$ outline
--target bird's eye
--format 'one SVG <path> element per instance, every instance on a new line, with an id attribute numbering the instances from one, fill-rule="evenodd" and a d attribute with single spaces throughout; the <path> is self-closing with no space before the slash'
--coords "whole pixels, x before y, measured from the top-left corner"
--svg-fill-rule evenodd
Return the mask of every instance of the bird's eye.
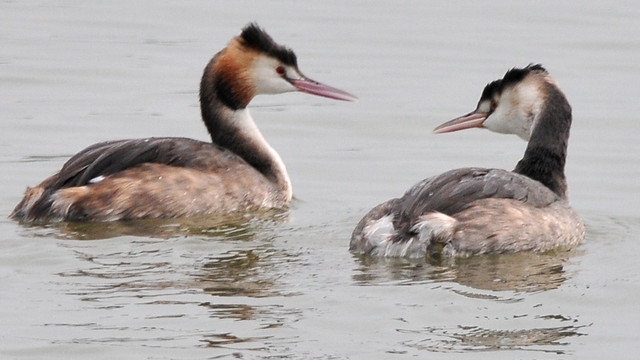
<path id="1" fill-rule="evenodd" d="M 496 100 L 494 99 L 492 99 L 490 105 L 490 109 L 492 112 L 496 109 L 497 105 L 498 105 Z"/>
<path id="2" fill-rule="evenodd" d="M 277 66 L 275 70 L 278 75 L 283 76 L 285 75 L 286 71 L 284 67 L 285 66 L 279 65 L 281 66 Z"/>

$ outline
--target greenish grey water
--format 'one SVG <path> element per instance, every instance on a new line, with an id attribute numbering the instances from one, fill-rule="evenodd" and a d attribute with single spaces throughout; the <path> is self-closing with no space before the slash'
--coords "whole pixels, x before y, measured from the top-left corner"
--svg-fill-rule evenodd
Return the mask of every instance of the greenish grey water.
<path id="1" fill-rule="evenodd" d="M 198 116 L 197 89 L 203 65 L 247 22 L 257 20 L 278 41 L 295 49 L 304 74 L 360 96 L 354 105 L 298 94 L 256 98 L 251 111 L 268 141 L 279 151 L 291 174 L 296 198 L 289 211 L 259 218 L 238 219 L 227 225 L 201 219 L 102 224 L 57 224 L 27 227 L 0 216 L 0 357 L 10 359 L 201 359 L 224 358 L 359 359 L 421 358 L 484 359 L 626 358 L 637 352 L 640 312 L 634 300 L 640 293 L 640 272 L 635 258 L 640 251 L 639 177 L 638 102 L 640 95 L 640 40 L 636 37 L 640 7 L 632 2 L 567 4 L 554 2 L 407 2 L 374 5 L 365 1 L 263 2 L 160 2 L 9 2 L 0 3 L 0 65 L 1 183 L 0 214 L 8 215 L 24 191 L 58 169 L 70 155 L 100 140 L 153 136 L 208 138 Z M 567 168 L 571 202 L 588 224 L 587 242 L 571 252 L 480 257 L 446 264 L 355 257 L 347 251 L 350 232 L 363 214 L 375 204 L 398 195 L 422 178 L 461 166 L 513 167 L 526 146 L 518 139 L 478 130 L 437 136 L 430 132 L 439 123 L 472 110 L 485 83 L 500 77 L 510 67 L 542 62 L 564 89 L 573 107 L 574 117 Z"/>

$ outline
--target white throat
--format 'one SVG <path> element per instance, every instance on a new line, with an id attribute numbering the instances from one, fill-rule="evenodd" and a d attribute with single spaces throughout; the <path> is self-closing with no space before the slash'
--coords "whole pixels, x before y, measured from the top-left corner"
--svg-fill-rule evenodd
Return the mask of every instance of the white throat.
<path id="1" fill-rule="evenodd" d="M 267 152 L 272 160 L 273 161 L 274 169 L 277 173 L 278 178 L 284 182 L 287 201 L 292 199 L 292 187 L 290 179 L 284 163 L 278 153 L 266 141 L 256 125 L 248 109 L 247 108 L 234 111 L 233 117 L 234 122 L 242 136 L 259 148 Z"/>

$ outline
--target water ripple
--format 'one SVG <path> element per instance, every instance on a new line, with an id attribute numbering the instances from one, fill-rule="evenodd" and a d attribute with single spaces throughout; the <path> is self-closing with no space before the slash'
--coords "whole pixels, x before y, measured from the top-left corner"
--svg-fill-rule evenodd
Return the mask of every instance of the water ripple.
<path id="1" fill-rule="evenodd" d="M 460 326 L 454 327 L 427 327 L 420 330 L 408 330 L 398 329 L 399 332 L 422 335 L 427 337 L 420 340 L 403 342 L 408 347 L 435 352 L 452 352 L 456 353 L 510 350 L 517 350 L 538 351 L 559 354 L 566 354 L 570 352 L 563 347 L 569 344 L 568 339 L 574 337 L 587 335 L 582 330 L 591 325 L 572 325 L 523 329 L 493 329 L 476 326 Z"/>

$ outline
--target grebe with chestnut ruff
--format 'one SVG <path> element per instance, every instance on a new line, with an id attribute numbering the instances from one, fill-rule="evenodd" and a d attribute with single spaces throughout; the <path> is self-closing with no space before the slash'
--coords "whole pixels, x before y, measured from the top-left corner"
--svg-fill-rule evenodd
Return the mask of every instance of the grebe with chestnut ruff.
<path id="1" fill-rule="evenodd" d="M 292 199 L 292 188 L 286 168 L 279 155 L 264 139 L 247 110 L 247 105 L 257 94 L 274 94 L 298 91 L 339 100 L 355 101 L 356 97 L 346 92 L 311 80 L 303 75 L 298 68 L 296 56 L 292 50 L 278 44 L 256 24 L 251 23 L 221 51 L 214 56 L 205 68 L 200 85 L 200 102 L 202 117 L 213 142 L 205 142 L 184 138 L 171 137 L 107 141 L 90 146 L 69 159 L 58 173 L 48 178 L 36 187 L 28 188 L 24 197 L 9 216 L 25 221 L 71 220 L 96 221 L 107 221 L 144 218 L 169 218 L 251 211 L 285 206 Z"/>

